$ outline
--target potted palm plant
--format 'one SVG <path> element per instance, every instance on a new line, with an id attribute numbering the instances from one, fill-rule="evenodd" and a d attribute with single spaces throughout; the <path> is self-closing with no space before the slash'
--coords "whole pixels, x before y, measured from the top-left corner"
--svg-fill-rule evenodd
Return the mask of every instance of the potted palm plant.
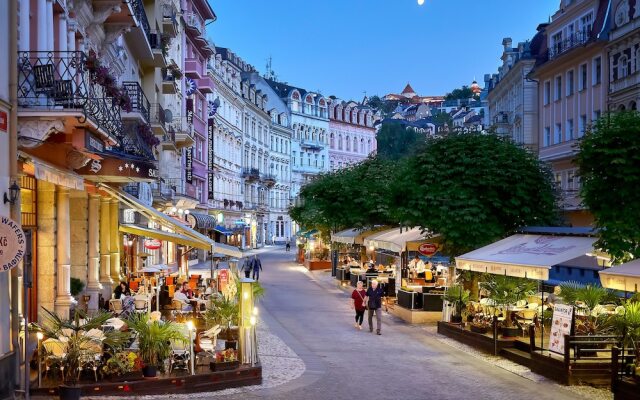
<path id="1" fill-rule="evenodd" d="M 139 351 L 139 355 L 144 365 L 142 369 L 143 376 L 149 378 L 156 377 L 158 369 L 162 368 L 165 360 L 170 356 L 171 350 L 171 341 L 178 341 L 187 342 L 188 338 L 185 337 L 177 324 L 171 322 L 158 320 L 151 320 L 149 316 L 145 313 L 134 313 L 127 321 L 128 326 L 137 333 Z"/>
<path id="2" fill-rule="evenodd" d="M 211 305 L 207 310 L 205 314 L 205 319 L 207 326 L 212 326 L 219 325 L 223 328 L 220 337 L 225 339 L 225 348 L 229 349 L 230 348 L 235 349 L 237 344 L 236 339 L 234 338 L 232 326 L 238 323 L 239 306 L 238 303 L 234 297 L 224 295 L 210 299 Z"/>
<path id="3" fill-rule="evenodd" d="M 633 367 L 635 370 L 635 378 L 640 380 L 640 302 L 629 300 L 624 304 L 624 311 L 617 313 L 614 317 L 615 332 L 623 337 L 623 347 L 632 349 L 635 353 L 635 364 Z"/>
<path id="4" fill-rule="evenodd" d="M 102 356 L 103 346 L 112 349 L 121 349 L 127 342 L 130 334 L 119 331 L 102 332 L 101 327 L 113 316 L 109 313 L 101 311 L 90 315 L 79 309 L 75 310 L 73 319 L 67 320 L 61 318 L 53 312 L 43 308 L 44 312 L 43 323 L 32 325 L 32 330 L 40 332 L 48 339 L 58 340 L 58 344 L 63 347 L 63 354 L 60 359 L 62 383 L 59 387 L 59 399 L 70 400 L 80 399 L 82 389 L 78 384 L 83 366 L 98 359 Z"/>
<path id="5" fill-rule="evenodd" d="M 512 310 L 518 302 L 527 298 L 527 296 L 534 294 L 537 288 L 537 283 L 531 279 L 513 277 L 500 275 L 489 275 L 488 280 L 479 284 L 481 288 L 486 290 L 489 294 L 489 298 L 495 307 L 494 312 L 495 317 L 501 309 L 504 318 L 502 328 L 502 335 L 505 337 L 513 337 L 520 336 L 522 332 L 520 328 L 514 325 Z"/>
<path id="6" fill-rule="evenodd" d="M 454 308 L 454 315 L 451 316 L 451 322 L 454 323 L 458 323 L 458 324 L 462 322 L 462 312 L 466 306 L 469 300 L 470 290 L 465 290 L 463 286 L 458 284 L 454 284 L 448 288 L 444 295 L 444 300 L 450 303 Z"/>

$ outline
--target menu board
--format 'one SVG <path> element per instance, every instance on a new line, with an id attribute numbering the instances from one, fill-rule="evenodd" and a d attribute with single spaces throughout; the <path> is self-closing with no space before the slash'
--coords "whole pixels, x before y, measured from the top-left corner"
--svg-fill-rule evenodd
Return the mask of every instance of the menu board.
<path id="1" fill-rule="evenodd" d="M 571 331 L 574 307 L 572 306 L 561 304 L 554 305 L 552 322 L 550 337 L 550 350 L 557 353 L 564 354 L 565 346 L 564 335 L 570 335 Z"/>

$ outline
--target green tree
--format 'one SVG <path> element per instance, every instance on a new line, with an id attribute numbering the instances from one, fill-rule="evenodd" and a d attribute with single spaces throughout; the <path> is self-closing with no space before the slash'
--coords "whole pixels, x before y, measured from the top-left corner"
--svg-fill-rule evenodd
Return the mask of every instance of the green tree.
<path id="1" fill-rule="evenodd" d="M 402 122 L 387 122 L 382 125 L 377 135 L 377 154 L 382 158 L 392 160 L 396 160 L 415 153 L 424 144 L 426 139 L 425 135 L 420 134 L 411 128 L 407 128 Z"/>
<path id="2" fill-rule="evenodd" d="M 467 86 L 465 85 L 460 88 L 456 89 L 455 89 L 451 92 L 446 94 L 445 96 L 445 100 L 461 100 L 473 98 L 475 99 L 479 96 L 474 95 L 473 91 Z"/>
<path id="3" fill-rule="evenodd" d="M 409 226 L 418 226 L 441 234 L 449 254 L 455 256 L 500 239 L 522 226 L 551 224 L 557 221 L 556 204 L 556 194 L 551 171 L 540 163 L 536 155 L 506 139 L 498 136 L 472 133 L 464 134 L 453 133 L 445 137 L 430 139 L 422 152 L 409 160 L 401 187 L 404 191 L 405 202 L 402 208 L 402 222 Z"/>
<path id="4" fill-rule="evenodd" d="M 389 101 L 381 99 L 379 96 L 375 95 L 369 98 L 368 105 L 374 109 L 380 111 L 383 118 L 387 117 L 391 113 L 395 110 L 399 103 L 399 101 Z"/>
<path id="5" fill-rule="evenodd" d="M 599 229 L 599 239 L 596 245 L 611 255 L 616 262 L 623 262 L 640 256 L 640 189 L 640 134 L 640 114 L 636 112 L 618 112 L 599 119 L 585 134 L 579 144 L 579 152 L 576 159 L 582 184 L 581 195 L 584 203 L 594 215 L 595 226 Z"/>

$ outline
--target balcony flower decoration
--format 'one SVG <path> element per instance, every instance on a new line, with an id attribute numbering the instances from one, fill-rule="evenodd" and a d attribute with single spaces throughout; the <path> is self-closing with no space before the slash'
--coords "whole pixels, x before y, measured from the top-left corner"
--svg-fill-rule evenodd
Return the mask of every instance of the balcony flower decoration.
<path id="1" fill-rule="evenodd" d="M 111 74 L 109 68 L 101 65 L 101 62 L 99 61 L 95 52 L 91 51 L 85 63 L 91 79 L 92 83 L 97 84 L 103 87 L 107 96 L 113 98 L 114 105 L 119 107 L 126 112 L 131 112 L 133 109 L 133 104 L 128 92 L 117 84 L 117 80 Z"/>
<path id="2" fill-rule="evenodd" d="M 154 147 L 160 144 L 160 140 L 154 135 L 149 124 L 143 123 L 139 123 L 137 126 L 137 132 L 141 139 L 150 147 Z"/>

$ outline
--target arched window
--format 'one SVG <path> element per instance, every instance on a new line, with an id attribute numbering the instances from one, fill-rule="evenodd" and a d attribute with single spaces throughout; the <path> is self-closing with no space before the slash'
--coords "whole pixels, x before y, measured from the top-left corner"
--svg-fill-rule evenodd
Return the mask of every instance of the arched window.
<path id="1" fill-rule="evenodd" d="M 330 136 L 330 147 L 331 149 L 335 149 L 335 140 L 334 133 L 331 133 Z"/>
<path id="2" fill-rule="evenodd" d="M 628 75 L 629 71 L 628 64 L 628 57 L 625 55 L 621 55 L 618 60 L 618 79 L 620 79 L 624 78 Z"/>
<path id="3" fill-rule="evenodd" d="M 632 101 L 629 105 L 629 110 L 637 111 L 637 103 L 634 101 Z"/>
<path id="4" fill-rule="evenodd" d="M 353 140 L 353 152 L 356 153 L 358 152 L 358 141 L 356 137 L 354 137 Z"/>
<path id="5" fill-rule="evenodd" d="M 291 96 L 291 107 L 292 111 L 297 112 L 301 111 L 300 110 L 300 94 L 296 91 L 294 91 Z"/>
<path id="6" fill-rule="evenodd" d="M 361 138 L 360 143 L 360 150 L 362 154 L 365 154 L 365 147 L 364 140 L 365 139 Z"/>
<path id="7" fill-rule="evenodd" d="M 344 122 L 350 122 L 350 117 L 351 113 L 349 108 L 345 108 L 347 109 L 344 109 L 344 119 L 343 117 Z"/>
<path id="8" fill-rule="evenodd" d="M 342 150 L 343 149 L 342 136 L 343 135 L 339 135 L 338 138 L 338 150 Z"/>
<path id="9" fill-rule="evenodd" d="M 351 144 L 350 139 L 349 135 L 348 137 L 347 135 L 345 139 L 346 141 L 346 146 L 345 150 L 348 151 L 350 151 Z"/>
<path id="10" fill-rule="evenodd" d="M 305 98 L 305 108 L 304 113 L 311 114 L 313 114 L 313 98 L 311 95 L 307 95 Z"/>

